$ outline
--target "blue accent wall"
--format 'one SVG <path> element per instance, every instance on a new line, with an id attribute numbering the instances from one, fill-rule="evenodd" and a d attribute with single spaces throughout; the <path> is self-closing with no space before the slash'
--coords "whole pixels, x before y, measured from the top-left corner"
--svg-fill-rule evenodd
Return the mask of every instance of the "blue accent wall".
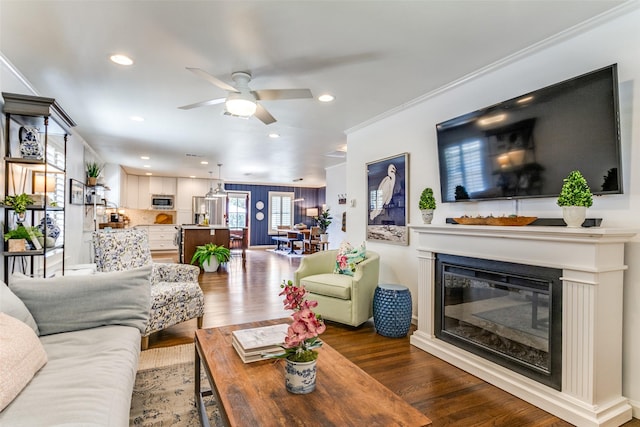
<path id="1" fill-rule="evenodd" d="M 311 227 L 312 223 L 311 218 L 306 216 L 305 213 L 307 208 L 316 207 L 320 208 L 326 201 L 326 188 L 313 188 L 285 186 L 256 185 L 225 183 L 225 189 L 228 191 L 242 191 L 250 193 L 249 219 L 250 223 L 250 246 L 269 245 L 274 244 L 268 232 L 269 199 L 268 195 L 270 191 L 289 192 L 295 192 L 296 197 L 303 197 L 303 201 L 294 203 L 294 223 L 304 223 Z M 256 213 L 259 212 L 256 208 L 256 203 L 261 200 L 264 204 L 264 208 L 260 211 L 264 213 L 264 218 L 261 222 L 256 219 Z"/>

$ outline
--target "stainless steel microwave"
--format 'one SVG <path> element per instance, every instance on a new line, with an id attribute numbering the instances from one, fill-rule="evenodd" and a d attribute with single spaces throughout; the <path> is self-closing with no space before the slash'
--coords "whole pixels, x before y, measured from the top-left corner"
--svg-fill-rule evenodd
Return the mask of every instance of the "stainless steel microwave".
<path id="1" fill-rule="evenodd" d="M 174 210 L 174 195 L 151 195 L 151 208 L 155 210 Z"/>

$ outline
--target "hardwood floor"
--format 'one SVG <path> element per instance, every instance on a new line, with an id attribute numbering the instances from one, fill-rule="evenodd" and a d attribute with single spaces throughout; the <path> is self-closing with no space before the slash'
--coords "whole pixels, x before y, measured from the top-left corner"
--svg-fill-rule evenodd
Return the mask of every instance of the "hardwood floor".
<path id="1" fill-rule="evenodd" d="M 322 339 L 378 381 L 430 418 L 435 426 L 569 426 L 572 425 L 491 385 L 411 345 L 408 338 L 387 338 L 377 334 L 371 320 L 358 328 L 354 328 L 330 322 Z M 261 250 L 249 250 L 244 268 L 240 256 L 234 256 L 231 262 L 217 273 L 200 274 L 200 283 L 205 295 L 205 305 L 204 328 L 271 319 L 289 317 L 291 313 L 283 309 L 279 286 L 283 279 L 291 279 L 300 262 L 300 258 L 292 258 Z M 193 320 L 173 327 L 153 335 L 150 340 L 150 348 L 178 345 L 192 342 L 197 321 Z M 634 419 L 624 427 L 640 427 L 640 420 Z"/>

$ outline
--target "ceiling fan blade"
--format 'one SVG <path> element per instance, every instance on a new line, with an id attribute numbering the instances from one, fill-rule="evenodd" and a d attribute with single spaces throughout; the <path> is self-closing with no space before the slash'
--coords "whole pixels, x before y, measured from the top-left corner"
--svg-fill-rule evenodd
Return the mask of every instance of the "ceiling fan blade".
<path id="1" fill-rule="evenodd" d="M 216 99 L 215 99 L 204 101 L 179 107 L 178 108 L 180 109 L 187 110 L 195 108 L 220 104 L 225 102 L 226 98 L 218 98 Z"/>
<path id="2" fill-rule="evenodd" d="M 227 91 L 234 92 L 240 92 L 236 88 L 230 85 L 215 77 L 203 70 L 199 68 L 193 68 L 187 67 L 185 68 L 200 77 L 206 80 L 220 88 Z"/>
<path id="3" fill-rule="evenodd" d="M 256 99 L 263 101 L 277 100 L 290 99 L 300 99 L 313 98 L 312 92 L 308 89 L 273 89 L 269 90 L 259 90 L 251 92 L 256 96 Z"/>
<path id="4" fill-rule="evenodd" d="M 266 125 L 276 122 L 276 120 L 261 104 L 257 103 L 257 107 L 256 111 L 254 115 Z"/>

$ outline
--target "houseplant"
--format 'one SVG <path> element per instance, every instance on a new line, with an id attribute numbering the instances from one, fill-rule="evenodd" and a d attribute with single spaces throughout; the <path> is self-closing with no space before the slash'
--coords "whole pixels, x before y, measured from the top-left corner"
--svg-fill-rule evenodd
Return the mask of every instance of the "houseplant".
<path id="1" fill-rule="evenodd" d="M 221 263 L 228 262 L 231 256 L 230 249 L 227 248 L 221 245 L 216 245 L 213 243 L 206 243 L 205 245 L 197 246 L 192 258 L 191 264 L 198 263 L 203 268 L 205 272 L 212 272 L 216 271 Z"/>
<path id="2" fill-rule="evenodd" d="M 16 214 L 17 220 L 19 223 L 23 222 L 25 218 L 25 214 L 28 206 L 34 204 L 33 200 L 30 195 L 24 193 L 16 195 L 7 195 L 4 200 L 3 204 L 8 207 L 12 208 Z"/>
<path id="3" fill-rule="evenodd" d="M 434 197 L 432 188 L 427 187 L 422 191 L 419 202 L 419 208 L 421 211 L 424 224 L 431 224 L 433 217 L 433 212 L 436 208 L 436 202 Z"/>
<path id="4" fill-rule="evenodd" d="M 11 252 L 20 252 L 26 250 L 28 246 L 33 246 L 31 242 L 33 237 L 38 238 L 43 236 L 38 227 L 26 227 L 20 223 L 16 228 L 8 231 L 4 235 L 5 242 L 8 242 L 8 250 Z"/>
<path id="5" fill-rule="evenodd" d="M 97 184 L 97 180 L 101 173 L 103 167 L 96 162 L 89 162 L 86 164 L 87 184 L 90 186 L 94 186 Z"/>
<path id="6" fill-rule="evenodd" d="M 320 229 L 320 233 L 321 241 L 327 241 L 328 236 L 327 234 L 327 230 L 332 221 L 330 221 L 334 218 L 330 215 L 329 207 L 321 212 L 318 216 L 313 218 L 315 223 Z"/>
<path id="7" fill-rule="evenodd" d="M 316 350 L 323 342 L 317 337 L 326 330 L 326 326 L 320 316 L 315 314 L 311 309 L 317 306 L 317 301 L 310 301 L 305 299 L 307 292 L 303 286 L 295 286 L 291 280 L 283 281 L 281 285 L 282 291 L 279 295 L 284 295 L 284 308 L 293 310 L 293 322 L 289 327 L 285 339 L 282 353 L 273 354 L 264 356 L 271 358 L 282 358 L 286 360 L 285 375 L 285 384 L 288 391 L 295 394 L 307 394 L 315 389 L 316 365 L 318 354 Z"/>
<path id="8" fill-rule="evenodd" d="M 580 227 L 586 218 L 586 209 L 593 205 L 592 193 L 586 180 L 579 171 L 575 170 L 570 172 L 568 176 L 563 181 L 564 183 L 562 187 L 561 192 L 557 200 L 557 204 L 563 208 L 563 218 L 568 227 Z"/>

